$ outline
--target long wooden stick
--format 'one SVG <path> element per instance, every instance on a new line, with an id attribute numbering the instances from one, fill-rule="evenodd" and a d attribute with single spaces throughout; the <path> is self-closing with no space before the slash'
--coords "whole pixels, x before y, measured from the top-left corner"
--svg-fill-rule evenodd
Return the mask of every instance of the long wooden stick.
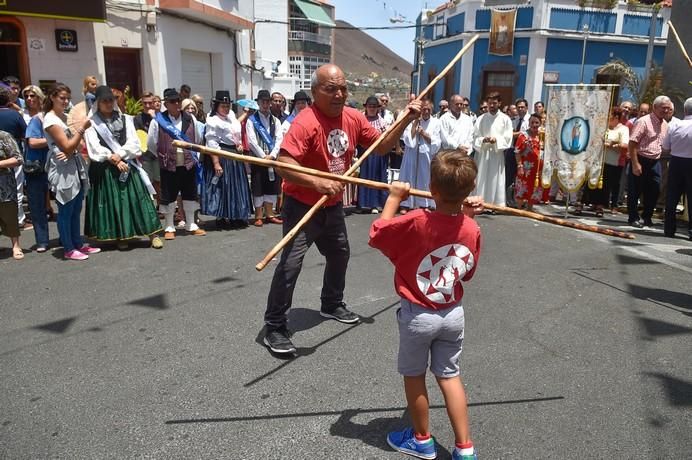
<path id="1" fill-rule="evenodd" d="M 692 68 L 692 60 L 688 54 L 672 22 L 670 20 L 666 23 L 668 23 L 670 29 L 673 33 L 678 45 L 690 68 Z"/>
<path id="2" fill-rule="evenodd" d="M 305 214 L 292 229 L 288 231 L 284 237 L 275 245 L 255 267 L 259 271 L 263 270 L 270 261 L 295 237 L 302 228 L 324 205 L 331 198 L 327 195 L 323 195 Z M 416 98 L 416 100 L 422 100 L 434 87 L 454 66 L 471 47 L 480 36 L 476 33 L 449 63 L 428 85 Z M 362 163 L 379 145 L 388 133 L 398 128 L 401 123 L 403 123 L 409 113 L 408 108 L 398 118 L 360 157 L 343 175 L 350 176 L 357 171 Z"/>
<path id="3" fill-rule="evenodd" d="M 342 182 L 381 190 L 390 191 L 391 184 L 349 176 L 344 176 L 330 173 L 323 171 L 292 164 L 249 156 L 180 141 L 174 141 L 174 145 L 181 148 L 198 151 L 204 154 L 221 156 L 238 161 L 279 169 L 284 169 Z M 489 204 L 484 204 L 485 208 L 499 213 L 529 218 L 540 221 L 571 228 L 628 239 L 635 239 L 634 234 L 622 232 L 608 228 L 584 224 L 533 212 Z M 409 195 L 432 199 L 431 193 L 425 190 L 411 189 Z"/>

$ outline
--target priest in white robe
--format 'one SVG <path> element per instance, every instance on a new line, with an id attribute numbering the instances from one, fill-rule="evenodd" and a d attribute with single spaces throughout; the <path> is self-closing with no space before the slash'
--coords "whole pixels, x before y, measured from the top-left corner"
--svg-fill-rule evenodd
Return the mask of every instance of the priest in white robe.
<path id="1" fill-rule="evenodd" d="M 475 158 L 478 169 L 476 181 L 477 185 L 473 194 L 482 196 L 485 202 L 500 206 L 506 206 L 505 169 L 505 163 L 504 150 L 512 146 L 513 130 L 511 119 L 499 110 L 501 99 L 499 93 L 493 92 L 488 95 L 487 101 L 489 110 L 477 119 L 474 129 L 474 148 L 476 152 Z"/>
<path id="2" fill-rule="evenodd" d="M 473 123 L 470 117 L 463 112 L 464 100 L 460 95 L 453 95 L 450 99 L 450 110 L 440 117 L 441 141 L 441 149 L 449 149 L 458 150 L 468 155 L 472 152 L 474 130 Z"/>
<path id="3" fill-rule="evenodd" d="M 402 136 L 405 146 L 399 178 L 400 182 L 408 182 L 412 188 L 429 191 L 430 181 L 430 166 L 432 158 L 439 151 L 441 142 L 440 135 L 440 120 L 432 116 L 432 104 L 430 100 L 424 100 L 421 109 L 421 117 L 413 122 L 407 127 Z M 408 210 L 418 208 L 434 208 L 435 204 L 432 199 L 410 196 L 405 200 L 401 202 L 401 208 Z"/>

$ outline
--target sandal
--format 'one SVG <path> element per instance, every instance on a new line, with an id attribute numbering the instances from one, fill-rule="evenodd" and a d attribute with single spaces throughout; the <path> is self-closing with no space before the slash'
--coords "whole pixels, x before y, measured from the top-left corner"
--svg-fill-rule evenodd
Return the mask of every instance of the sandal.
<path id="1" fill-rule="evenodd" d="M 22 260 L 25 256 L 22 250 L 18 248 L 12 250 L 13 254 L 13 258 L 16 260 Z"/>
<path id="2" fill-rule="evenodd" d="M 597 217 L 602 217 L 604 216 L 604 212 L 603 208 L 597 208 L 595 212 L 595 213 Z"/>
<path id="3" fill-rule="evenodd" d="M 575 205 L 575 208 L 573 214 L 576 215 L 582 215 L 583 211 L 583 204 L 579 203 Z"/>

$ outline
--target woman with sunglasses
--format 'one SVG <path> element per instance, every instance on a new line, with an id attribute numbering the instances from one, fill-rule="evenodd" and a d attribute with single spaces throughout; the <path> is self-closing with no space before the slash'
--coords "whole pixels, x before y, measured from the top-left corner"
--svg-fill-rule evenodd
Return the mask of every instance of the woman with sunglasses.
<path id="1" fill-rule="evenodd" d="M 50 200 L 48 177 L 45 170 L 45 165 L 48 152 L 48 147 L 43 128 L 43 115 L 41 108 L 45 99 L 45 95 L 39 87 L 31 85 L 23 89 L 23 95 L 26 102 L 25 116 L 30 116 L 27 124 L 24 168 L 26 193 L 36 241 L 36 252 L 43 253 L 47 251 L 49 243 L 48 215 L 53 215 Z"/>

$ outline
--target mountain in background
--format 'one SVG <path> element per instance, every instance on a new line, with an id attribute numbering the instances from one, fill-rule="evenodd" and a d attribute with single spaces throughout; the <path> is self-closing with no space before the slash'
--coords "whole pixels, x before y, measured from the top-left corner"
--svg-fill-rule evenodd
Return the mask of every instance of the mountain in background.
<path id="1" fill-rule="evenodd" d="M 387 92 L 390 96 L 390 108 L 399 109 L 404 108 L 410 89 L 410 82 L 413 65 L 392 51 L 377 40 L 361 30 L 336 28 L 334 48 L 335 56 L 335 62 L 345 73 L 349 83 L 350 99 L 357 103 L 360 108 L 368 96 L 377 93 Z M 336 20 L 337 27 L 354 27 L 346 21 Z"/>

